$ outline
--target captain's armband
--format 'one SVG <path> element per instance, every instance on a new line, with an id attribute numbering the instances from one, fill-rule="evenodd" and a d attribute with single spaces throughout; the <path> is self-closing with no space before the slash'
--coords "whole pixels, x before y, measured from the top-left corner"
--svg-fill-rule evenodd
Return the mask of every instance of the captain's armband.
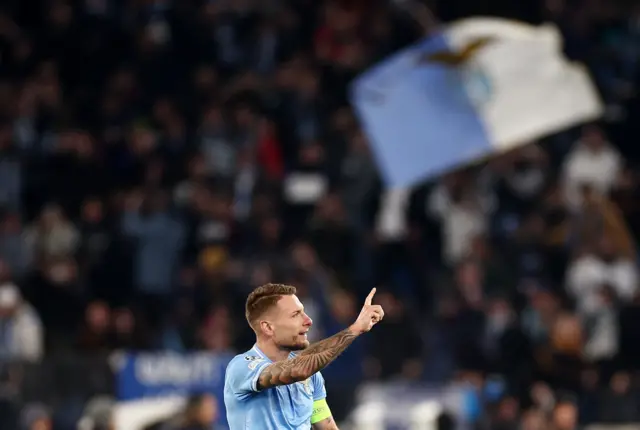
<path id="1" fill-rule="evenodd" d="M 315 424 L 328 418 L 332 416 L 331 412 L 325 398 L 314 402 L 313 405 L 313 410 L 311 418 L 311 424 Z"/>

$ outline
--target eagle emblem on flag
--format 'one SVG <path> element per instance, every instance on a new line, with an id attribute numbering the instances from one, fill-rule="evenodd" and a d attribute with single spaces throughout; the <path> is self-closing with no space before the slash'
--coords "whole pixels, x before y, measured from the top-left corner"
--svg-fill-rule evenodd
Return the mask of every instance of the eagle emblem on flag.
<path id="1" fill-rule="evenodd" d="M 479 37 L 472 40 L 460 49 L 456 51 L 448 50 L 421 54 L 418 59 L 418 64 L 435 64 L 450 68 L 455 69 L 454 78 L 452 84 L 463 88 L 466 94 L 473 103 L 477 105 L 485 103 L 490 99 L 492 91 L 491 80 L 484 70 L 473 60 L 480 51 L 496 40 L 491 37 Z"/>
<path id="2" fill-rule="evenodd" d="M 437 63 L 446 66 L 459 68 L 465 65 L 482 49 L 495 40 L 490 37 L 479 37 L 469 42 L 461 49 L 457 51 L 442 51 L 421 55 L 419 59 L 419 63 Z"/>

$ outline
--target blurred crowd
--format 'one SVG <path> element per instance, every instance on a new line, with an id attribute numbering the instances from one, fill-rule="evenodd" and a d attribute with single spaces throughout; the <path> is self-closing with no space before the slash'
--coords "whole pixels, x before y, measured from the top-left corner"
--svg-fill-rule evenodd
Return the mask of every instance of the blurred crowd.
<path id="1" fill-rule="evenodd" d="M 363 294 L 376 285 L 387 316 L 366 341 L 357 343 L 324 372 L 334 413 L 342 419 L 353 405 L 354 387 L 363 380 L 457 381 L 470 387 L 482 405 L 474 419 L 480 429 L 574 430 L 579 423 L 640 421 L 640 346 L 637 240 L 640 227 L 637 166 L 640 159 L 640 100 L 636 92 L 640 70 L 640 8 L 633 2 L 603 0 L 457 1 L 432 2 L 431 7 L 444 21 L 477 14 L 491 14 L 534 22 L 554 21 L 564 33 L 567 55 L 588 65 L 607 104 L 606 122 L 568 131 L 409 190 L 385 190 L 368 144 L 348 104 L 348 82 L 366 67 L 424 34 L 425 29 L 409 16 L 407 2 L 283 0 L 7 0 L 0 13 L 0 360 L 37 363 L 60 354 L 103 354 L 120 349 L 229 352 L 246 349 L 253 341 L 243 313 L 245 296 L 254 287 L 272 280 L 295 285 L 314 324 L 314 340 L 329 335 L 355 319 Z M 30 405 L 23 414 L 28 429 L 51 429 L 47 410 Z"/>

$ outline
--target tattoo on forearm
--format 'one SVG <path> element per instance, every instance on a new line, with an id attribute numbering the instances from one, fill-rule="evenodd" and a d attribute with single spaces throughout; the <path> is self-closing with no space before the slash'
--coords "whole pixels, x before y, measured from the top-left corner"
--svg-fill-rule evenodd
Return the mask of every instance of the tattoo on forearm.
<path id="1" fill-rule="evenodd" d="M 332 417 L 330 417 L 326 419 L 317 423 L 312 426 L 313 430 L 339 430 L 336 423 L 335 422 Z"/>
<path id="2" fill-rule="evenodd" d="M 354 341 L 357 336 L 349 330 L 345 329 L 337 334 L 312 345 L 295 358 L 290 360 L 285 360 L 276 362 L 266 367 L 261 373 L 258 380 L 258 388 L 262 390 L 275 386 L 286 385 L 305 380 L 317 372 L 321 370 L 334 360 Z"/>

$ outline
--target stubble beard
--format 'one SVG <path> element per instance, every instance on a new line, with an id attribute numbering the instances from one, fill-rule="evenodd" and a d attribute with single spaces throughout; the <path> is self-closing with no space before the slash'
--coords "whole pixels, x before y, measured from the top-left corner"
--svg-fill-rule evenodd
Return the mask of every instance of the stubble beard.
<path id="1" fill-rule="evenodd" d="M 289 344 L 280 344 L 279 347 L 284 350 L 293 352 L 297 351 L 301 351 L 309 347 L 310 343 L 308 340 L 301 342 L 299 340 L 295 339 Z"/>

